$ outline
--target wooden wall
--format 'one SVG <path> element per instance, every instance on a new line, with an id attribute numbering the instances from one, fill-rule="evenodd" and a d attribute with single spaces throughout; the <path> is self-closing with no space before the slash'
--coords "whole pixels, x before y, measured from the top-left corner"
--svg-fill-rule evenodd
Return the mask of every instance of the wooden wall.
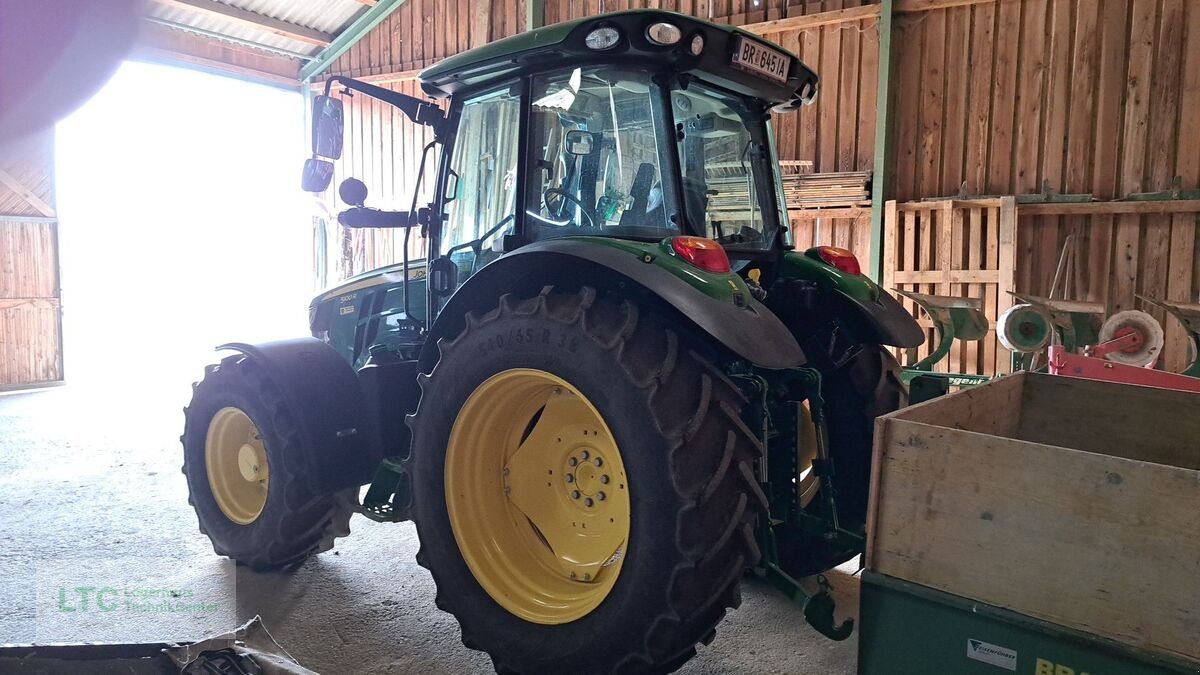
<path id="1" fill-rule="evenodd" d="M 1041 192 L 1088 193 L 1104 201 L 1139 192 L 1200 189 L 1200 56 L 1200 1 L 1178 0 L 898 0 L 893 40 L 894 152 L 888 196 L 902 201 L 949 195 L 1008 195 Z M 811 161 L 816 172 L 873 170 L 877 76 L 880 68 L 877 22 L 863 0 L 809 2 L 730 0 L 546 0 L 546 23 L 626 8 L 652 6 L 743 25 L 798 53 L 823 79 L 818 103 L 776 121 L 780 158 Z M 1200 236 L 1194 214 L 1022 215 L 1015 232 L 1016 290 L 1047 295 L 1063 243 L 1072 234 L 1080 247 L 1075 270 L 1080 298 L 1105 303 L 1111 312 L 1136 306 L 1135 293 L 1194 303 L 1200 296 Z M 418 69 L 461 50 L 509 35 L 524 27 L 524 2 L 474 3 L 456 0 L 459 11 L 432 11 L 434 0 L 410 0 L 335 64 L 334 71 L 417 91 L 412 81 Z M 394 196 L 375 203 L 398 206 L 399 178 L 412 184 L 404 168 L 414 165 L 412 126 L 406 122 L 384 130 L 392 116 L 355 103 L 350 123 L 372 131 L 348 142 L 348 154 L 369 164 L 397 157 L 378 177 L 369 170 L 355 174 L 379 183 L 376 194 Z M 792 216 L 796 245 L 842 244 L 867 260 L 871 245 L 869 215 L 861 212 Z M 341 274 L 365 270 L 399 251 L 386 234 L 353 234 L 347 239 L 352 261 Z M 1155 310 L 1155 314 L 1177 338 L 1178 327 Z M 813 17 L 813 24 L 797 29 L 794 17 Z M 384 115 L 378 133 L 373 125 L 377 114 Z"/>
<path id="2" fill-rule="evenodd" d="M 900 201 L 963 192 L 968 195 L 1024 194 L 1042 192 L 1089 193 L 1099 200 L 1119 199 L 1134 193 L 1200 189 L 1200 31 L 1200 3 L 1189 0 L 1009 0 L 903 15 L 897 18 L 895 139 L 897 144 L 892 192 Z M 1200 295 L 1200 249 L 1195 214 L 1129 215 L 1021 216 L 1017 230 L 1017 290 L 1047 295 L 1066 237 L 1074 235 L 1080 248 L 1076 268 L 1080 298 L 1105 303 L 1111 312 L 1136 307 L 1135 293 L 1195 303 Z M 1157 310 L 1151 310 L 1173 332 L 1179 330 Z"/>
<path id="3" fill-rule="evenodd" d="M 52 131 L 6 145 L 0 155 L 0 390 L 63 380 L 58 275 L 57 224 L 54 210 L 53 153 Z"/>

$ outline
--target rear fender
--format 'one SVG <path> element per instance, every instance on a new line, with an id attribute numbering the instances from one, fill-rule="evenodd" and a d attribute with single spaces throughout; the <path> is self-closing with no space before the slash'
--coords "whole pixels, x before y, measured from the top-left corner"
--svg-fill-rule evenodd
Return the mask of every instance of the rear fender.
<path id="1" fill-rule="evenodd" d="M 706 334 L 735 355 L 763 368 L 782 369 L 804 365 L 805 357 L 795 338 L 773 312 L 745 293 L 726 299 L 707 294 L 656 261 L 657 253 L 633 253 L 634 246 L 606 245 L 593 239 L 563 238 L 537 242 L 505 255 L 482 268 L 451 296 L 433 324 L 421 356 L 422 371 L 428 372 L 437 363 L 437 340 L 458 335 L 465 327 L 465 316 L 472 311 L 486 311 L 496 306 L 500 297 L 509 292 L 533 296 L 546 286 L 591 287 L 615 291 L 674 312 L 677 319 L 698 333 Z M 735 275 L 720 275 L 721 284 L 742 283 Z M 696 269 L 693 276 L 700 277 L 708 274 Z"/>
<path id="2" fill-rule="evenodd" d="M 782 256 L 781 273 L 784 277 L 815 282 L 822 293 L 832 298 L 836 313 L 850 324 L 859 339 L 872 343 L 901 347 L 917 347 L 927 340 L 924 331 L 908 311 L 889 293 L 865 275 L 846 273 L 805 253 L 789 251 Z"/>
<path id="3" fill-rule="evenodd" d="M 257 344 L 231 343 L 221 345 L 218 350 L 236 350 L 255 363 L 283 396 L 288 409 L 298 423 L 305 456 L 295 460 L 304 467 L 309 486 L 316 494 L 329 494 L 369 482 L 380 462 L 382 453 L 368 415 L 363 393 L 355 372 L 331 347 L 317 339 L 306 337 Z"/>

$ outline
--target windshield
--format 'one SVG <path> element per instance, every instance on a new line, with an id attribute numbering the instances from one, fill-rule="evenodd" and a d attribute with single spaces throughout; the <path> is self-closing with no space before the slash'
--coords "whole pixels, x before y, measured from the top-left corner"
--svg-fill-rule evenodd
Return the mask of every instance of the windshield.
<path id="1" fill-rule="evenodd" d="M 529 169 L 525 212 L 528 235 L 533 239 L 582 234 L 658 238 L 680 234 L 678 227 L 667 220 L 661 180 L 660 155 L 649 74 L 625 71 L 609 66 L 595 65 L 533 78 L 530 130 L 532 165 Z"/>
<path id="2" fill-rule="evenodd" d="M 679 139 L 677 143 L 682 171 L 682 189 L 685 209 L 691 223 L 701 225 L 703 235 L 716 240 L 729 249 L 755 250 L 770 247 L 776 220 L 768 210 L 774 206 L 763 203 L 775 188 L 773 173 L 768 169 L 771 154 L 766 136 L 756 140 L 749 130 L 749 123 L 762 126 L 762 122 L 748 122 L 749 115 L 737 108 L 737 99 L 693 82 L 687 89 L 674 91 L 671 98 Z"/>

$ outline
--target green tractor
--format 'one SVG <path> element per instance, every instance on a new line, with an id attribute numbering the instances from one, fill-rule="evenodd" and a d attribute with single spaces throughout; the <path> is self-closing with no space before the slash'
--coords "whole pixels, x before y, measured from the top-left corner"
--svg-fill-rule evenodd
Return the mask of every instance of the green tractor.
<path id="1" fill-rule="evenodd" d="M 272 343 L 223 345 L 234 354 L 209 367 L 186 412 L 184 467 L 194 508 L 217 553 L 261 571 L 291 566 L 331 547 L 356 511 L 378 521 L 416 521 L 421 563 L 437 584 L 437 606 L 459 619 L 464 645 L 489 653 L 498 673 L 669 673 L 690 658 L 739 599 L 739 583 L 748 570 L 766 577 L 804 606 L 807 619 L 830 637 L 845 638 L 825 589 L 809 594 L 795 581 L 845 562 L 863 550 L 874 418 L 901 406 L 905 393 L 886 345 L 913 346 L 925 338 L 910 313 L 862 273 L 852 253 L 831 247 L 793 251 L 770 121 L 815 98 L 818 78 L 796 57 L 752 34 L 673 13 L 648 10 L 609 14 L 542 28 L 446 59 L 420 74 L 423 90 L 447 108 L 345 77 L 333 77 L 313 103 L 314 157 L 305 163 L 304 189 L 324 192 L 341 151 L 342 109 L 333 86 L 386 101 L 435 135 L 419 166 L 436 155 L 431 203 L 394 212 L 367 208 L 364 184 L 349 178 L 340 187 L 343 226 L 401 228 L 426 238 L 429 256 L 355 278 L 317 298 L 311 308 L 312 337 Z"/>

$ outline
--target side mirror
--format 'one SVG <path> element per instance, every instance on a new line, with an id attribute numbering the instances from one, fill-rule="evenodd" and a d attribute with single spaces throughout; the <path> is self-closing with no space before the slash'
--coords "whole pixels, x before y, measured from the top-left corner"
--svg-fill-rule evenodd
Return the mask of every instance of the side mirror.
<path id="1" fill-rule="evenodd" d="M 368 195 L 368 190 L 365 184 L 361 180 L 354 178 L 348 178 L 343 180 L 339 187 L 339 196 L 342 201 L 350 206 L 363 207 Z"/>
<path id="2" fill-rule="evenodd" d="M 312 150 L 314 155 L 331 159 L 338 159 L 342 156 L 344 124 L 344 114 L 342 101 L 323 95 L 318 95 L 313 98 L 312 121 Z"/>
<path id="3" fill-rule="evenodd" d="M 302 175 L 301 186 L 304 191 L 315 193 L 324 192 L 329 186 L 333 177 L 334 165 L 330 162 L 314 158 L 310 158 L 305 161 Z"/>
<path id="4" fill-rule="evenodd" d="M 580 130 L 569 130 L 565 137 L 565 147 L 567 152 L 572 155 L 579 156 L 591 155 L 593 149 L 593 145 L 594 137 L 592 133 Z"/>

